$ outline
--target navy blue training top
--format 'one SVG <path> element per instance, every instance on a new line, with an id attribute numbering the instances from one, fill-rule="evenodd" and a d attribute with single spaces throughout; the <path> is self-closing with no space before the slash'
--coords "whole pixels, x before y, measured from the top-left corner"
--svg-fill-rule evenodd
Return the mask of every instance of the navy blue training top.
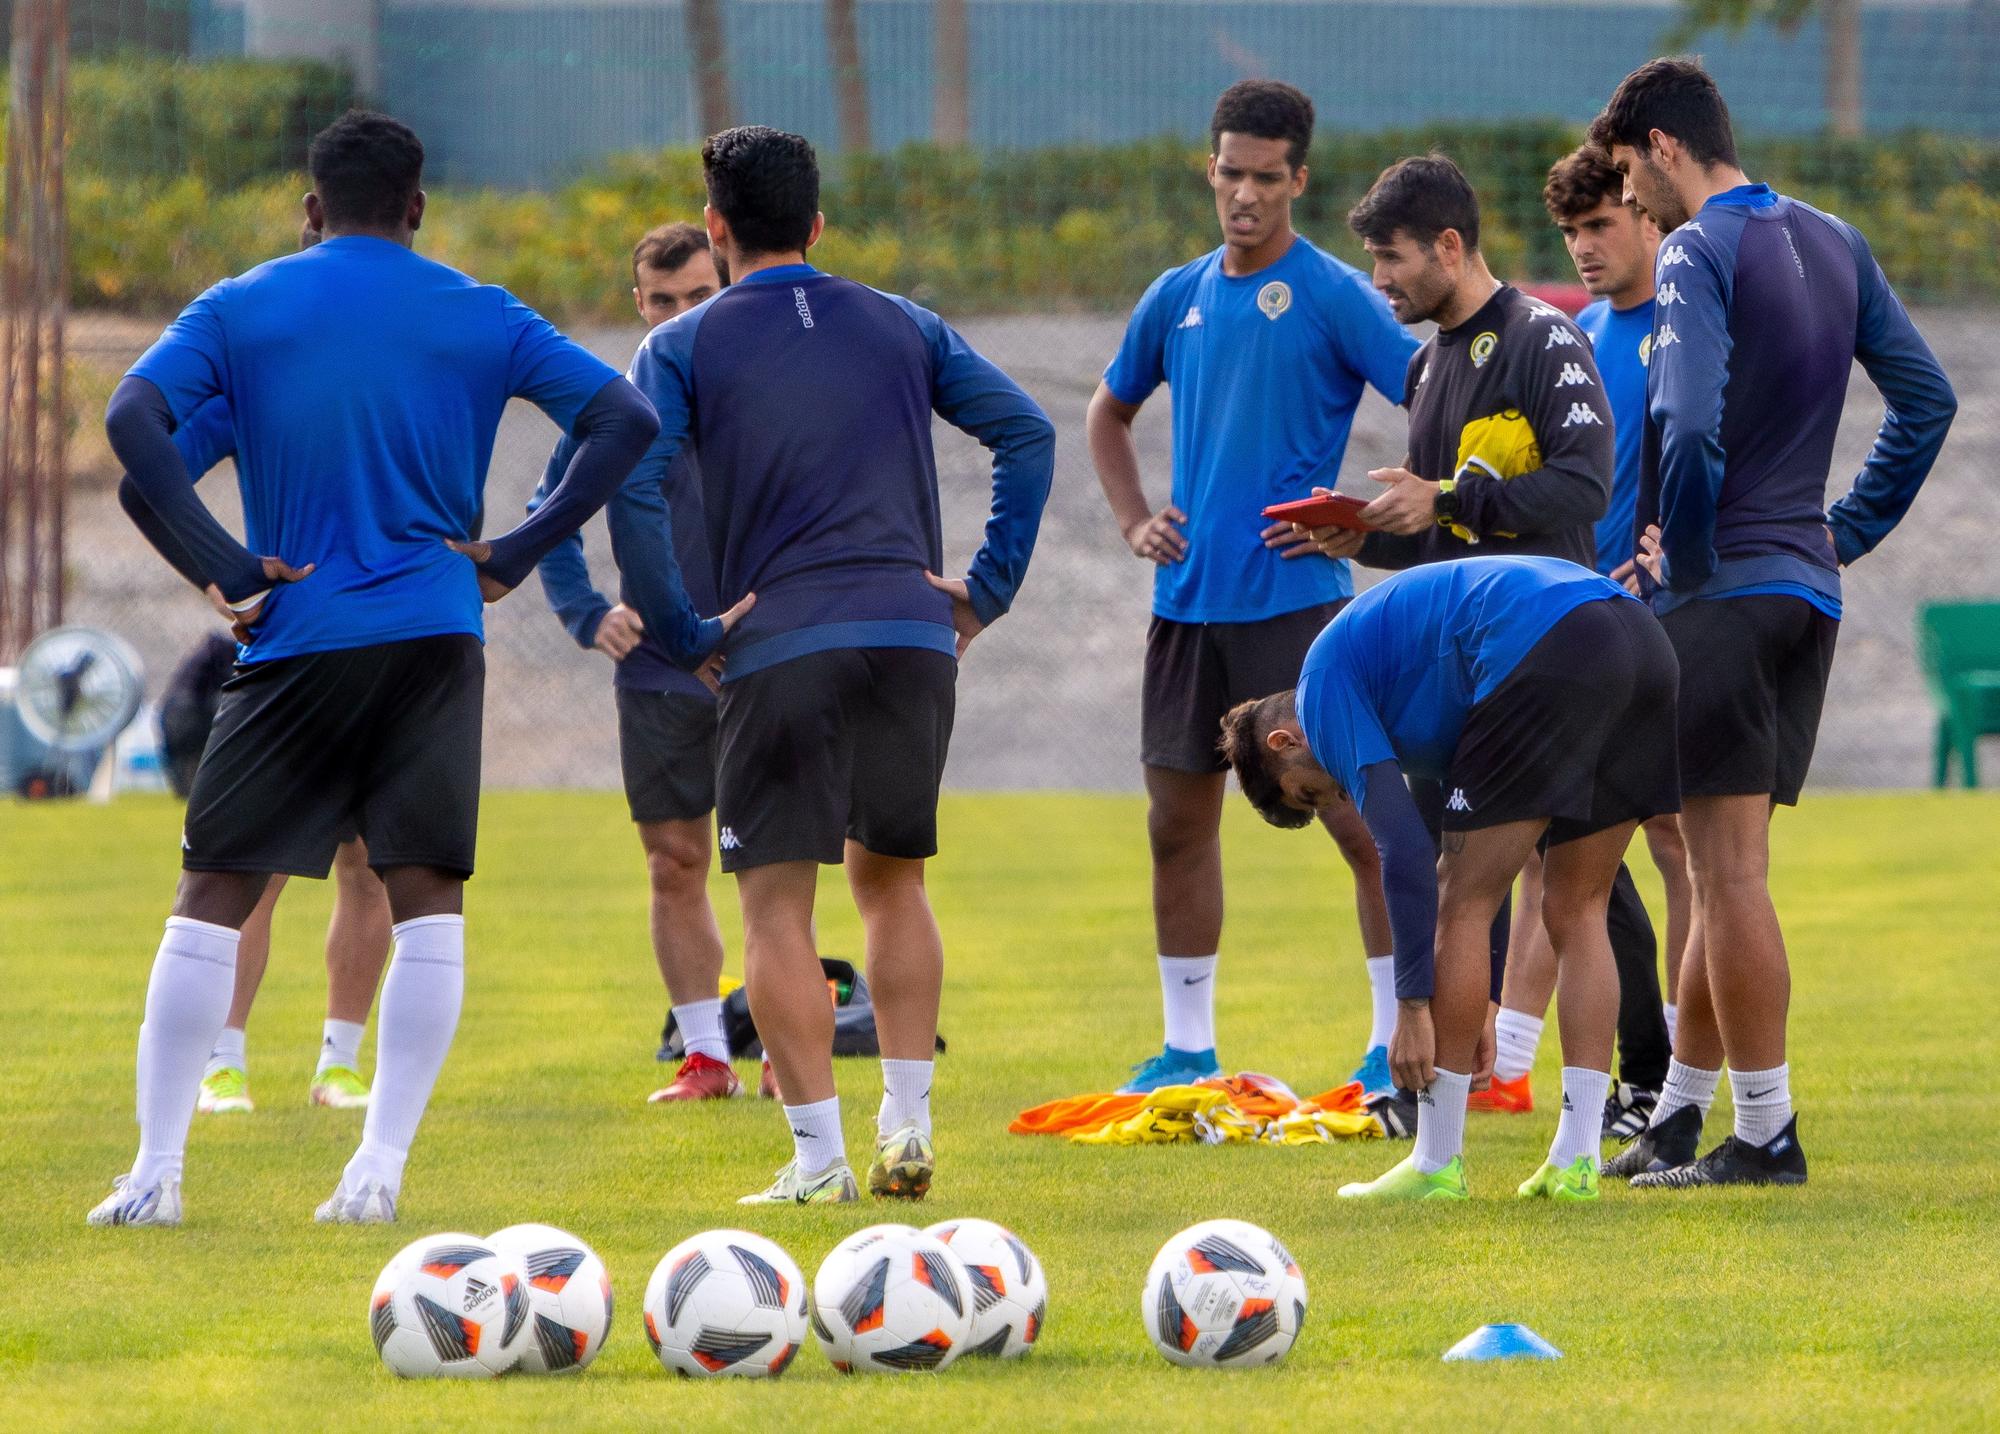
<path id="1" fill-rule="evenodd" d="M 936 316 L 905 299 L 795 263 L 754 272 L 650 333 L 635 355 L 629 377 L 660 413 L 660 435 L 608 507 L 613 546 L 626 590 L 650 632 L 684 629 L 694 616 L 678 567 L 663 483 L 676 452 L 691 446 L 702 476 L 701 501 L 719 602 L 728 605 L 755 591 L 758 601 L 725 643 L 725 682 L 807 653 L 837 648 L 912 647 L 955 653 L 950 600 L 926 581 L 925 570 L 945 576 L 931 417 L 933 411 L 993 450 L 993 502 L 983 541 L 966 574 L 972 607 L 988 623 L 1007 611 L 1026 572 L 1053 474 L 1054 430 L 1037 403 Z"/>
<path id="2" fill-rule="evenodd" d="M 1650 594 L 1660 612 L 1689 599 L 1785 593 L 1802 597 L 1835 619 L 1842 613 L 1838 567 L 1871 551 L 1904 515 L 1935 460 L 1957 407 L 1946 376 L 1889 285 L 1860 233 L 1844 222 L 1757 183 L 1718 193 L 1663 242 L 1656 266 L 1656 311 L 1648 381 L 1649 410 L 1635 528 L 1662 523 L 1666 590 Z M 1886 401 L 1885 419 L 1850 493 L 1827 511 L 1825 490 L 1851 364 L 1857 358 Z"/>

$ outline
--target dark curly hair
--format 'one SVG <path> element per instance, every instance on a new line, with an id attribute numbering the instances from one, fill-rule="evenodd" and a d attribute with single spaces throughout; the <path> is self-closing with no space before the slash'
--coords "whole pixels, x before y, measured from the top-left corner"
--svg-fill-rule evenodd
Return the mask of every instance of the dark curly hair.
<path id="1" fill-rule="evenodd" d="M 1480 221 L 1479 203 L 1471 184 L 1456 164 L 1440 151 L 1401 159 L 1384 170 L 1347 218 L 1350 228 L 1365 242 L 1388 244 L 1399 229 L 1428 251 L 1446 228 L 1457 232 L 1467 250 L 1478 249 Z"/>
<path id="2" fill-rule="evenodd" d="M 1589 213 L 1604 201 L 1622 202 L 1625 182 L 1623 175 L 1611 165 L 1607 153 L 1587 143 L 1560 159 L 1550 168 L 1542 196 L 1545 206 L 1552 218 L 1559 222 Z"/>
<path id="3" fill-rule="evenodd" d="M 671 274 L 685 266 L 696 254 L 709 252 L 711 245 L 706 231 L 700 227 L 686 222 L 673 222 L 652 229 L 641 238 L 632 253 L 632 270 L 635 287 L 640 284 L 640 266 L 656 268 Z"/>
<path id="4" fill-rule="evenodd" d="M 325 211 L 326 225 L 335 230 L 392 230 L 401 224 L 421 184 L 424 149 L 414 132 L 388 115 L 352 109 L 314 136 L 308 151 L 308 170 Z"/>
<path id="5" fill-rule="evenodd" d="M 1216 149 L 1224 132 L 1285 141 L 1287 165 L 1295 171 L 1303 165 L 1312 138 L 1315 116 L 1312 102 L 1301 90 L 1282 82 L 1267 80 L 1244 80 L 1229 87 L 1219 98 L 1211 119 L 1211 151 Z"/>
<path id="6" fill-rule="evenodd" d="M 763 125 L 733 127 L 709 137 L 701 148 L 710 204 L 723 216 L 738 247 L 747 254 L 781 254 L 805 251 L 819 207 L 820 177 L 814 149 L 805 138 Z"/>
<path id="7" fill-rule="evenodd" d="M 1265 743 L 1270 731 L 1295 715 L 1295 694 L 1289 690 L 1237 705 L 1224 716 L 1218 748 L 1233 770 L 1245 796 L 1269 824 L 1288 829 L 1304 828 L 1312 821 L 1312 813 L 1288 805 L 1279 778 L 1279 762 Z"/>
<path id="8" fill-rule="evenodd" d="M 1661 57 L 1639 67 L 1621 81 L 1602 113 L 1591 123 L 1588 141 L 1608 153 L 1615 145 L 1627 145 L 1643 155 L 1650 152 L 1650 133 L 1657 129 L 1681 142 L 1693 160 L 1704 166 L 1737 165 L 1738 159 L 1729 111 L 1717 85 L 1697 60 Z"/>

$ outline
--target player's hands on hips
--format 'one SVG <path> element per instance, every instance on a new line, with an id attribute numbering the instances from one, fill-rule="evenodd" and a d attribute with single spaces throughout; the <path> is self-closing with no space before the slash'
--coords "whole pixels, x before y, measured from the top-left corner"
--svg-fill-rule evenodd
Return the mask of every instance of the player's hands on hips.
<path id="1" fill-rule="evenodd" d="M 471 560 L 480 567 L 478 582 L 483 601 L 488 604 L 496 603 L 507 595 L 512 589 L 491 577 L 483 570 L 483 565 L 491 559 L 491 544 L 483 541 L 446 539 L 446 546 Z"/>
<path id="2" fill-rule="evenodd" d="M 961 659 L 972 641 L 987 626 L 978 617 L 971 604 L 965 579 L 944 579 L 926 571 L 925 577 L 932 587 L 950 596 L 952 603 L 953 626 L 956 634 L 956 655 Z"/>
<path id="3" fill-rule="evenodd" d="M 604 653 L 615 662 L 622 662 L 638 644 L 644 635 L 644 624 L 638 613 L 627 605 L 620 603 L 610 608 L 599 623 L 591 646 Z"/>
<path id="4" fill-rule="evenodd" d="M 712 694 L 719 695 L 725 661 L 719 646 L 694 671 L 693 675 L 705 685 Z M 754 606 L 757 600 L 755 592 L 747 595 L 718 616 L 725 638 Z M 624 608 L 621 603 L 612 613 Z M 634 613 L 633 622 L 639 621 Z"/>
<path id="5" fill-rule="evenodd" d="M 1288 559 L 1310 552 L 1330 558 L 1350 558 L 1359 553 L 1366 536 L 1362 531 L 1337 526 L 1311 527 L 1296 523 L 1276 522 L 1267 527 L 1262 534 L 1267 548 L 1281 546 L 1279 539 L 1282 534 L 1292 534 L 1292 543 L 1279 553 L 1282 558 Z M 1311 490 L 1314 497 L 1332 497 L 1333 491 L 1323 487 L 1316 487 Z"/>
<path id="6" fill-rule="evenodd" d="M 1185 559 L 1188 543 L 1179 526 L 1189 521 L 1184 512 L 1170 504 L 1158 512 L 1129 526 L 1124 532 L 1125 540 L 1135 556 L 1163 565 L 1181 562 Z"/>
<path id="7" fill-rule="evenodd" d="M 279 585 L 301 581 L 315 570 L 316 564 L 308 563 L 302 568 L 295 568 L 281 558 L 267 556 L 259 559 L 264 576 L 271 585 L 249 605 L 240 607 L 232 606 L 216 585 L 210 584 L 203 590 L 218 614 L 230 628 L 232 635 L 239 644 L 247 645 L 252 639 L 252 630 L 265 614 L 271 590 Z"/>
<path id="8" fill-rule="evenodd" d="M 1655 583 L 1664 586 L 1662 572 L 1663 566 L 1662 531 L 1659 524 L 1649 524 L 1639 539 L 1639 551 L 1634 560 L 1638 568 L 1649 574 Z"/>
<path id="9" fill-rule="evenodd" d="M 1435 1077 L 1435 1036 L 1428 1000 L 1399 1001 L 1396 1026 L 1389 1045 L 1389 1059 L 1392 1076 L 1398 1086 L 1415 1091 L 1427 1089 Z"/>
<path id="10" fill-rule="evenodd" d="M 1388 490 L 1372 501 L 1363 511 L 1362 518 L 1375 528 L 1401 536 L 1413 536 L 1434 525 L 1436 521 L 1436 500 L 1439 484 L 1418 477 L 1404 467 L 1370 470 L 1368 477 L 1386 486 Z"/>

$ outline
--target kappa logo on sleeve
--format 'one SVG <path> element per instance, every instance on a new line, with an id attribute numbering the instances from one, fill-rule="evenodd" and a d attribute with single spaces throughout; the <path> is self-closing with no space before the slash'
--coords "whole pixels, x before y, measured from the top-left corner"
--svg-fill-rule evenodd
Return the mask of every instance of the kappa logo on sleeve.
<path id="1" fill-rule="evenodd" d="M 1692 261 L 1685 247 L 1677 243 L 1666 247 L 1662 252 L 1659 259 L 1658 268 L 1663 271 L 1677 264 L 1691 264 Z"/>
<path id="2" fill-rule="evenodd" d="M 1601 425 L 1601 420 L 1590 404 L 1582 402 L 1572 402 L 1561 427 Z"/>
<path id="3" fill-rule="evenodd" d="M 1661 286 L 1656 294 L 1656 303 L 1660 306 L 1667 306 L 1686 302 L 1673 282 L 1669 282 Z"/>
<path id="4" fill-rule="evenodd" d="M 1661 326 L 1653 342 L 1652 350 L 1656 352 L 1681 342 L 1670 323 Z"/>
<path id="5" fill-rule="evenodd" d="M 1592 386 L 1592 381 L 1586 370 L 1578 363 L 1565 363 L 1554 386 L 1559 388 L 1569 386 Z"/>
<path id="6" fill-rule="evenodd" d="M 1574 331 L 1564 325 L 1551 328 L 1544 350 L 1565 346 L 1582 346 Z"/>

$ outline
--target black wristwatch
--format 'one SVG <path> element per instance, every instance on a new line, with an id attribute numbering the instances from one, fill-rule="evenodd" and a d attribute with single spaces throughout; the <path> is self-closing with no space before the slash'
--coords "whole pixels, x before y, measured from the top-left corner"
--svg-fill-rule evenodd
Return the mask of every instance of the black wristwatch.
<path id="1" fill-rule="evenodd" d="M 1434 511 L 1439 525 L 1449 526 L 1459 518 L 1459 497 L 1455 478 L 1440 480 L 1434 502 Z"/>

